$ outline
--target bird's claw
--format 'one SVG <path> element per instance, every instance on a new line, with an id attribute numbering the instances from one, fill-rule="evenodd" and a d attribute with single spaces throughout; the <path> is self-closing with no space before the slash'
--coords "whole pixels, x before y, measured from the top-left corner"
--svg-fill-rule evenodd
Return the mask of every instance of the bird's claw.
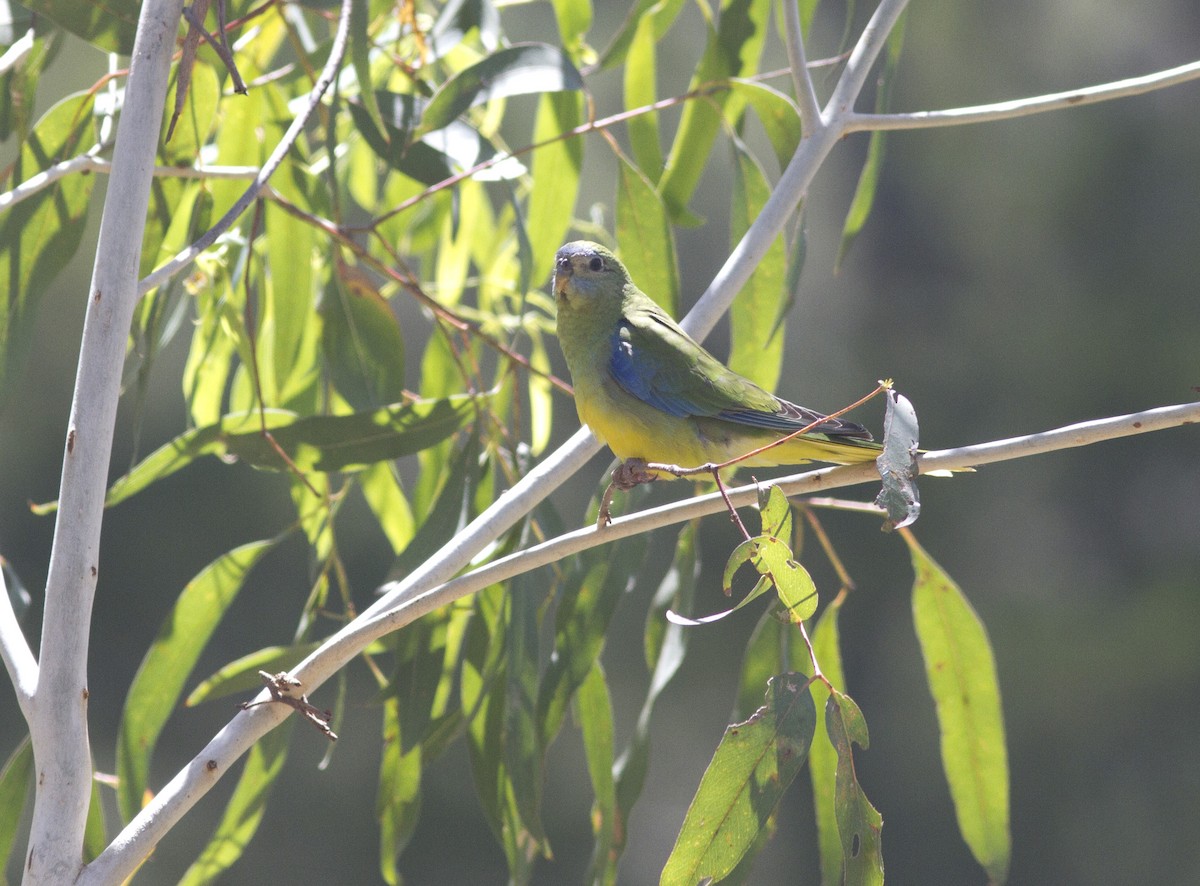
<path id="1" fill-rule="evenodd" d="M 625 491 L 630 490 L 641 484 L 652 482 L 657 479 L 657 475 L 653 474 L 646 470 L 648 464 L 641 458 L 631 458 L 623 462 L 614 469 L 612 476 L 612 484 L 618 489 Z"/>
<path id="2" fill-rule="evenodd" d="M 601 501 L 597 517 L 597 528 L 602 528 L 612 523 L 611 506 L 614 490 L 628 491 L 639 485 L 655 481 L 659 477 L 646 469 L 647 464 L 643 459 L 633 458 L 623 462 L 615 468 L 612 474 L 610 483 L 606 489 Z"/>

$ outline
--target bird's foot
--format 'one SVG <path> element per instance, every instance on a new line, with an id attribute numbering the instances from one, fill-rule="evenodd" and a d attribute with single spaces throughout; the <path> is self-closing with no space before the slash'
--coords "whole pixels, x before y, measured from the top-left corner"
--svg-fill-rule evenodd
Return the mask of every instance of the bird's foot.
<path id="1" fill-rule="evenodd" d="M 614 469 L 611 480 L 602 497 L 597 517 L 597 527 L 602 528 L 612 523 L 611 508 L 614 490 L 628 491 L 639 485 L 656 480 L 658 476 L 646 470 L 647 463 L 641 459 L 634 458 L 624 461 Z"/>
<path id="2" fill-rule="evenodd" d="M 657 475 L 647 471 L 647 462 L 639 458 L 632 458 L 624 461 L 614 469 L 612 476 L 612 485 L 623 491 L 628 491 L 642 484 L 652 482 L 657 479 Z"/>

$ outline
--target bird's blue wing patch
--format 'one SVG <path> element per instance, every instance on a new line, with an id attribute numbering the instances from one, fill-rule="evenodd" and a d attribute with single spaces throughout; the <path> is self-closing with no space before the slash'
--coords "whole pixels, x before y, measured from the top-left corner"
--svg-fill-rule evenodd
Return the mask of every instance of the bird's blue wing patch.
<path id="1" fill-rule="evenodd" d="M 609 367 L 610 372 L 622 389 L 643 402 L 675 417 L 683 417 L 695 414 L 695 410 L 679 393 L 665 390 L 659 382 L 657 371 L 643 356 L 636 352 L 626 333 L 623 337 L 622 332 L 628 332 L 627 323 L 621 322 L 611 336 L 611 353 Z"/>

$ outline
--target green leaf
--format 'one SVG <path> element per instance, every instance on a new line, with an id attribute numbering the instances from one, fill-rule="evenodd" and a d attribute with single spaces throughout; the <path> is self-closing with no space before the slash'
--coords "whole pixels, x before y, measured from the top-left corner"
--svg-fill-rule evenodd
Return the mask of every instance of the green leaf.
<path id="1" fill-rule="evenodd" d="M 624 70 L 624 103 L 626 110 L 649 106 L 657 100 L 656 80 L 657 76 L 656 49 L 658 39 L 655 11 L 661 8 L 656 6 L 642 16 L 635 31 Z M 626 124 L 631 149 L 637 165 L 650 182 L 656 183 L 663 171 L 663 155 L 659 137 L 657 112 L 646 112 L 630 118 Z"/>
<path id="2" fill-rule="evenodd" d="M 315 388 L 319 379 L 318 341 L 324 325 L 314 321 L 315 294 L 320 287 L 314 267 L 314 255 L 319 253 L 315 228 L 281 209 L 270 200 L 265 209 L 266 244 L 269 272 L 264 290 L 263 313 L 258 343 L 260 373 L 270 376 L 268 403 L 284 408 L 302 410 L 305 395 Z M 372 403 L 371 407 L 400 399 L 398 395 Z M 390 356 L 385 354 L 380 359 L 386 363 Z"/>
<path id="3" fill-rule="evenodd" d="M 26 735 L 5 762 L 0 772 L 0 871 L 6 870 L 14 847 L 18 830 L 21 824 L 32 781 L 34 760 L 30 738 Z"/>
<path id="4" fill-rule="evenodd" d="M 42 297 L 78 248 L 85 227 L 88 206 L 96 176 L 74 174 L 61 179 L 8 209 L 0 219 L 0 318 L 0 409 L 15 387 L 14 381 L 23 367 L 33 336 L 33 326 Z M 92 140 L 94 97 L 84 93 L 66 97 L 45 113 L 22 146 L 5 185 L 15 186 L 52 166 L 84 152 Z"/>
<path id="5" fill-rule="evenodd" d="M 577 59 L 590 53 L 583 41 L 584 36 L 591 27 L 593 18 L 592 0 L 552 0 L 559 31 L 563 46 Z"/>
<path id="6" fill-rule="evenodd" d="M 625 62 L 637 30 L 643 19 L 650 14 L 654 15 L 656 27 L 656 38 L 661 39 L 671 27 L 684 4 L 683 0 L 636 0 L 610 44 L 602 53 L 597 66 L 601 69 L 608 70 Z"/>
<path id="7" fill-rule="evenodd" d="M 779 317 L 787 298 L 787 256 L 782 235 L 776 237 L 731 306 L 730 317 L 731 350 L 728 366 L 770 392 L 776 389 L 782 367 L 784 340 L 780 324 L 774 328 L 763 319 Z M 761 211 L 771 192 L 766 176 L 740 140 L 733 138 L 734 158 L 733 191 L 731 213 L 731 248 L 735 247 Z"/>
<path id="8" fill-rule="evenodd" d="M 843 856 L 836 811 L 836 788 L 837 752 L 825 731 L 815 735 L 809 755 L 809 769 L 812 786 L 821 868 L 821 881 L 824 886 L 842 886 Z M 839 596 L 824 610 L 813 631 L 811 639 L 814 655 L 825 677 L 836 687 L 845 689 L 845 679 L 840 647 L 839 615 L 843 598 Z M 830 695 L 825 683 L 815 679 L 810 686 L 816 710 L 824 710 Z"/>
<path id="9" fill-rule="evenodd" d="M 102 4 L 91 0 L 29 0 L 22 4 L 30 10 L 45 16 L 66 30 L 80 37 L 102 51 L 128 55 L 132 53 L 140 7 L 138 0 L 106 0 Z"/>
<path id="10" fill-rule="evenodd" d="M 758 490 L 758 503 L 761 534 L 781 539 L 790 539 L 793 535 L 793 514 L 791 506 L 782 490 L 778 486 L 772 485 Z"/>
<path id="11" fill-rule="evenodd" d="M 543 43 L 523 43 L 501 49 L 455 75 L 438 89 L 425 109 L 416 133 L 418 137 L 445 127 L 471 107 L 495 99 L 519 95 L 578 90 L 583 89 L 583 79 L 571 61 L 560 49 Z"/>
<path id="12" fill-rule="evenodd" d="M 739 567 L 747 563 L 752 564 L 761 577 L 759 583 L 733 611 L 774 587 L 791 620 L 796 622 L 808 619 L 815 612 L 818 600 L 814 583 L 805 568 L 793 559 L 791 550 L 786 543 L 772 536 L 759 536 L 742 542 L 735 548 L 727 562 L 723 578 L 723 588 L 728 596 L 732 591 L 732 579 Z"/>
<path id="13" fill-rule="evenodd" d="M 376 409 L 384 404 L 398 402 L 404 397 L 404 339 L 398 322 L 388 302 L 360 276 L 348 268 L 344 268 L 327 289 L 319 309 L 322 325 L 322 355 L 333 386 L 358 412 Z"/>
<path id="14" fill-rule="evenodd" d="M 83 846 L 83 859 L 85 864 L 95 859 L 108 846 L 109 842 L 100 785 L 99 781 L 93 778 L 88 810 L 85 826 Z"/>
<path id="15" fill-rule="evenodd" d="M 271 646 L 260 649 L 227 663 L 197 685 L 183 702 L 185 706 L 190 707 L 230 695 L 256 691 L 262 688 L 262 678 L 259 674 L 259 670 L 274 673 L 288 670 L 321 645 L 319 641 L 284 646 Z"/>
<path id="16" fill-rule="evenodd" d="M 190 80 L 186 84 L 187 90 L 181 112 L 169 141 L 165 141 L 166 129 L 174 113 L 179 70 L 178 65 L 171 69 L 172 88 L 168 92 L 159 147 L 159 161 L 165 165 L 178 166 L 190 166 L 200 161 L 200 148 L 209 141 L 213 130 L 218 122 L 218 107 L 221 91 L 217 75 L 212 66 L 197 59 L 192 66 Z"/>
<path id="17" fill-rule="evenodd" d="M 633 808 L 642 793 L 649 765 L 651 720 L 659 696 L 681 667 L 687 650 L 689 633 L 679 625 L 668 622 L 664 617 L 670 606 L 691 610 L 693 604 L 700 564 L 696 538 L 700 521 L 694 520 L 684 525 L 678 534 L 673 561 L 657 590 L 647 614 L 644 635 L 647 666 L 653 674 L 630 741 L 613 766 L 616 796 L 616 817 L 613 834 L 598 833 L 588 881 L 610 883 L 616 882 L 618 861 L 628 839 L 628 825 Z"/>
<path id="18" fill-rule="evenodd" d="M 865 224 L 872 208 L 883 162 L 886 132 L 882 131 L 871 132 L 867 155 L 845 221 L 834 268 L 837 273 L 846 254 Z M 889 109 L 891 91 L 895 78 L 903 43 L 907 16 L 903 14 L 887 38 L 885 58 L 876 95 L 876 111 L 882 113 Z"/>
<path id="19" fill-rule="evenodd" d="M 438 400 L 422 400 L 349 415 L 300 417 L 290 412 L 271 410 L 224 416 L 218 423 L 182 434 L 155 451 L 112 485 L 105 504 L 111 507 L 204 456 L 235 457 L 261 469 L 288 470 L 288 466 L 259 430 L 264 420 L 275 442 L 301 471 L 358 471 L 375 463 L 413 453 L 438 443 L 463 426 L 475 414 L 475 398 L 462 395 Z"/>
<path id="20" fill-rule="evenodd" d="M 616 788 L 614 772 L 615 746 L 612 704 L 602 664 L 598 659 L 577 691 L 577 712 L 595 800 L 592 822 L 595 839 L 594 859 L 609 859 L 621 840 L 621 834 L 618 828 Z"/>
<path id="21" fill-rule="evenodd" d="M 1005 881 L 1012 851 L 1009 824 L 1009 777 L 1002 708 L 995 661 L 985 627 L 959 587 L 914 539 L 910 533 L 904 533 L 916 575 L 913 592 L 914 620 L 925 663 L 928 683 L 934 699 L 941 737 L 942 759 L 962 836 L 993 882 Z"/>
<path id="22" fill-rule="evenodd" d="M 616 236 L 622 259 L 636 284 L 672 316 L 679 316 L 679 279 L 673 233 L 666 209 L 651 183 L 644 174 L 622 157 L 619 164 L 616 201 Z"/>
<path id="23" fill-rule="evenodd" d="M 415 519 L 396 472 L 395 466 L 390 462 L 378 462 L 359 473 L 358 482 L 364 498 L 391 546 L 394 553 L 399 554 L 407 548 L 415 533 Z"/>
<path id="24" fill-rule="evenodd" d="M 383 122 L 378 102 L 372 86 L 370 63 L 370 53 L 372 45 L 369 33 L 370 18 L 368 2 L 352 3 L 350 14 L 350 42 L 351 62 L 359 87 L 359 97 L 367 113 L 378 128 L 382 129 Z"/>
<path id="25" fill-rule="evenodd" d="M 347 104 L 356 128 L 371 149 L 389 166 L 417 182 L 431 186 L 494 156 L 496 152 L 492 144 L 475 129 L 461 121 L 451 121 L 438 131 L 412 141 L 413 130 L 428 102 L 420 96 L 379 91 L 374 96 L 382 114 L 382 131 L 362 104 L 353 101 Z M 511 178 L 523 174 L 524 168 L 516 159 L 495 164 L 487 173 L 492 178 Z"/>
<path id="26" fill-rule="evenodd" d="M 841 882 L 871 886 L 883 886 L 884 872 L 881 845 L 882 818 L 870 803 L 858 782 L 854 767 L 852 742 L 865 749 L 869 744 L 867 726 L 860 710 L 850 697 L 836 690 L 828 698 L 825 709 L 826 731 L 838 757 L 835 793 L 835 809 L 842 850 L 842 867 Z"/>
<path id="27" fill-rule="evenodd" d="M 672 216 L 677 222 L 688 219 L 687 206 L 705 168 L 713 142 L 721 126 L 721 115 L 724 110 L 733 121 L 740 117 L 742 100 L 727 90 L 720 90 L 702 100 L 689 101 L 684 106 L 678 129 L 666 162 L 666 168 L 658 186 L 659 193 Z M 718 28 L 714 29 L 710 21 L 706 48 L 688 88 L 692 91 L 755 70 L 765 42 L 770 14 L 770 0 L 726 0 L 721 3 Z"/>
<path id="28" fill-rule="evenodd" d="M 883 451 L 875 462 L 884 484 L 875 500 L 876 505 L 885 509 L 888 515 L 883 527 L 885 531 L 907 526 L 915 522 L 920 513 L 920 502 L 916 479 L 919 473 L 916 458 L 919 432 L 915 410 L 906 398 L 889 389 L 886 393 Z"/>
<path id="29" fill-rule="evenodd" d="M 397 699 L 390 699 L 383 705 L 383 747 L 376 810 L 380 831 L 380 869 L 383 880 L 391 886 L 404 882 L 396 865 L 400 855 L 415 831 L 420 811 L 422 797 L 420 789 L 422 754 L 420 745 L 413 747 L 406 753 L 402 752 L 401 721 Z"/>
<path id="30" fill-rule="evenodd" d="M 554 650 L 540 685 L 537 708 L 542 747 L 548 747 L 558 733 L 574 693 L 587 677 L 604 648 L 607 629 L 632 576 L 636 573 L 646 553 L 646 538 L 642 536 L 620 541 L 614 545 L 585 552 L 569 564 L 555 616 Z"/>
<path id="31" fill-rule="evenodd" d="M 143 805 L 143 796 L 148 786 L 149 765 L 159 734 L 178 702 L 187 678 L 224 613 L 240 591 L 250 570 L 275 542 L 257 541 L 239 547 L 219 557 L 198 573 L 183 590 L 138 669 L 126 698 L 117 741 L 118 806 L 125 821 L 130 820 Z"/>
<path id="32" fill-rule="evenodd" d="M 472 518 L 471 504 L 482 473 L 481 458 L 481 442 L 477 431 L 465 434 L 447 468 L 436 497 L 423 508 L 427 517 L 417 530 L 411 542 L 398 557 L 392 571 L 393 575 L 404 575 L 420 566 L 428 557 L 430 552 L 458 533 Z"/>
<path id="33" fill-rule="evenodd" d="M 804 674 L 788 673 L 770 679 L 765 704 L 747 721 L 729 726 L 701 781 L 660 881 L 665 886 L 692 886 L 708 877 L 718 882 L 742 861 L 773 813 L 783 794 L 803 765 L 815 730 L 816 717 Z"/>
<path id="34" fill-rule="evenodd" d="M 180 886 L 199 886 L 213 882 L 240 858 L 245 847 L 252 839 L 263 817 L 273 784 L 282 770 L 287 754 L 291 734 L 296 718 L 292 717 L 268 733 L 251 748 L 237 785 L 226 807 L 221 821 L 207 846 L 179 882 Z"/>
<path id="35" fill-rule="evenodd" d="M 788 96 L 764 84 L 751 80 L 732 79 L 729 84 L 732 92 L 753 108 L 770 142 L 780 168 L 785 168 L 791 160 L 802 137 L 801 121 L 797 107 Z"/>
<path id="36" fill-rule="evenodd" d="M 507 656 L 505 700 L 504 753 L 505 767 L 510 776 L 514 804 L 520 816 L 520 822 L 533 841 L 545 845 L 546 838 L 541 819 L 542 788 L 545 778 L 543 763 L 544 749 L 540 742 L 537 706 L 539 666 L 538 611 L 541 601 L 531 588 L 529 576 L 522 576 L 511 583 L 508 595 L 510 613 L 507 625 Z"/>
<path id="37" fill-rule="evenodd" d="M 534 152 L 531 164 L 533 187 L 528 197 L 526 225 L 534 253 L 530 279 L 539 286 L 551 272 L 554 254 L 563 241 L 573 219 L 583 160 L 583 140 L 577 136 L 547 143 Z M 540 144 L 572 130 L 583 122 L 583 96 L 577 93 L 551 93 L 540 96 L 533 138 L 533 144 Z"/>

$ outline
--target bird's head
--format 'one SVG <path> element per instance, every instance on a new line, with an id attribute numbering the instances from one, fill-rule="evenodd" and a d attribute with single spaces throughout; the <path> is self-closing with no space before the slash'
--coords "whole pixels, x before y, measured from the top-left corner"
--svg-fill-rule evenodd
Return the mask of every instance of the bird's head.
<path id="1" fill-rule="evenodd" d="M 563 246 L 556 254 L 553 288 L 556 299 L 560 304 L 568 304 L 574 307 L 582 307 L 603 297 L 618 299 L 629 280 L 626 269 L 611 251 L 596 243 L 587 241 L 574 241 Z"/>

